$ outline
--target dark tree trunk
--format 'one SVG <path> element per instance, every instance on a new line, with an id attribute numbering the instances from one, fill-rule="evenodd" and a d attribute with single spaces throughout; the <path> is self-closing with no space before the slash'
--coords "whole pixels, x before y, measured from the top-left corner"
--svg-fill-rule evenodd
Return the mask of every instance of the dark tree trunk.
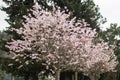
<path id="1" fill-rule="evenodd" d="M 60 80 L 60 71 L 58 71 L 60 70 L 56 71 L 55 80 Z"/>
<path id="2" fill-rule="evenodd" d="M 63 71 L 65 72 L 61 72 L 60 75 L 60 80 L 75 80 L 75 72 L 73 71 Z"/>

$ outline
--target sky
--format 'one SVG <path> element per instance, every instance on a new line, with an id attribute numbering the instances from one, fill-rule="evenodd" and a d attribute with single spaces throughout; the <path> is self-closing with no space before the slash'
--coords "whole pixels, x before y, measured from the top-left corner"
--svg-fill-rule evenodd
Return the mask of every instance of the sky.
<path id="1" fill-rule="evenodd" d="M 120 9 L 119 11 L 120 5 L 120 0 L 94 0 L 96 5 L 98 5 L 100 9 L 100 13 L 104 16 L 103 17 L 107 18 L 107 24 L 106 22 L 103 26 L 102 24 L 101 27 L 109 27 L 110 23 L 118 23 L 116 24 L 120 25 Z M 0 30 L 4 30 L 6 26 L 7 28 L 9 26 L 5 20 L 3 20 L 7 18 L 7 14 L 4 13 L 6 12 L 0 11 Z M 2 1 L 3 0 L 0 0 L 0 7 L 2 6 L 6 6 L 5 5 Z"/>
<path id="2" fill-rule="evenodd" d="M 5 30 L 5 28 L 9 26 L 7 22 L 4 20 L 7 18 L 7 14 L 4 12 L 0 10 L 0 30 Z M 1 6 L 5 6 L 5 4 L 1 1 L 3 0 L 0 0 L 0 9 L 1 7 Z"/>
<path id="3" fill-rule="evenodd" d="M 103 27 L 111 27 L 109 25 L 112 23 L 118 23 L 116 24 L 120 25 L 120 9 L 119 11 L 120 5 L 120 0 L 94 0 L 97 5 L 98 5 L 100 9 L 100 13 L 104 16 L 103 17 L 107 18 L 107 23 L 104 24 Z"/>

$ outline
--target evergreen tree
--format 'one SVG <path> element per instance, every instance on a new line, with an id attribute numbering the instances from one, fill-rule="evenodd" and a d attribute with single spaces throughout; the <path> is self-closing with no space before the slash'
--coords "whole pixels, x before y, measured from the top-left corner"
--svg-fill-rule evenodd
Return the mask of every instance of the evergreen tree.
<path id="1" fill-rule="evenodd" d="M 111 23 L 109 28 L 108 28 L 104 31 L 100 32 L 99 37 L 101 39 L 102 39 L 110 45 L 113 44 L 111 45 L 115 45 L 114 53 L 117 57 L 117 58 L 120 63 L 120 26 L 119 26 L 115 23 Z M 120 65 L 119 63 L 117 67 L 118 73 L 115 75 L 119 75 L 118 76 L 116 80 L 119 80 L 120 78 L 119 79 L 120 71 Z M 113 75 L 111 72 L 111 77 Z M 114 72 L 114 74 L 115 74 L 115 73 Z M 103 77 L 104 77 L 104 76 L 103 75 Z M 105 75 L 105 77 L 106 77 L 106 76 Z"/>
<path id="2" fill-rule="evenodd" d="M 72 13 L 71 17 L 75 17 L 76 15 L 76 19 L 85 19 L 87 23 L 88 22 L 92 28 L 97 28 L 98 32 L 99 30 L 99 25 L 102 23 L 104 23 L 104 20 L 102 16 L 99 12 L 99 7 L 96 5 L 95 4 L 93 0 L 37 0 L 38 2 L 38 3 L 42 9 L 46 9 L 46 8 L 50 10 L 51 10 L 52 7 L 50 6 L 56 5 L 60 7 L 65 10 L 65 6 L 66 7 L 69 9 L 67 10 L 73 12 L 73 15 Z M 35 0 L 3 0 L 7 5 L 8 3 L 8 7 L 3 7 L 2 10 L 6 12 L 8 15 L 9 19 L 7 19 L 8 24 L 9 23 L 11 27 L 20 27 L 23 20 L 22 16 L 25 15 L 26 15 L 30 12 L 30 8 L 31 9 L 33 5 Z"/>
<path id="3" fill-rule="evenodd" d="M 99 7 L 96 5 L 95 4 L 93 0 L 53 0 L 54 4 L 55 2 L 56 4 L 57 5 L 64 9 L 65 5 L 67 7 L 69 11 L 73 12 L 72 18 L 73 17 L 77 16 L 75 17 L 78 19 L 85 19 L 88 24 L 90 24 L 91 28 L 95 29 L 93 28 L 95 28 L 99 31 L 100 28 L 99 27 L 102 22 L 103 24 L 105 20 L 103 18 L 99 11 Z"/>

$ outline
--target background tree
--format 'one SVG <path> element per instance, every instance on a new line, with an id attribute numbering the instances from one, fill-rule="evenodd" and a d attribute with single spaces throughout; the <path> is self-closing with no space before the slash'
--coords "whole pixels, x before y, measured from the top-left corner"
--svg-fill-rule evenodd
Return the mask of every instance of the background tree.
<path id="1" fill-rule="evenodd" d="M 44 0 L 40 1 L 42 0 L 37 0 L 38 2 L 38 3 L 42 9 L 46 9 L 46 8 L 50 10 L 51 10 L 52 7 L 50 6 L 56 5 L 60 7 L 61 7 L 61 9 L 65 10 L 65 7 L 69 8 L 67 9 L 69 10 L 65 12 L 67 12 L 70 11 L 74 13 L 70 16 L 72 17 L 76 17 L 76 19 L 85 19 L 87 23 L 88 22 L 92 28 L 97 28 L 98 31 L 99 29 L 99 25 L 102 23 L 104 23 L 104 20 L 102 16 L 99 12 L 99 7 L 96 5 L 95 4 L 93 0 Z M 11 27 L 20 27 L 23 20 L 22 16 L 25 15 L 27 15 L 30 11 L 30 10 L 32 7 L 34 3 L 34 0 L 13 0 L 15 1 L 11 0 L 3 0 L 7 5 L 8 3 L 8 7 L 3 7 L 2 10 L 6 12 L 8 15 L 9 19 L 7 19 L 8 24 L 9 23 Z"/>
<path id="2" fill-rule="evenodd" d="M 1 70 L 1 67 L 0 70 L 0 79 L 3 80 L 3 79 L 5 75 L 4 76 L 4 71 Z"/>
<path id="3" fill-rule="evenodd" d="M 103 18 L 99 11 L 99 7 L 96 5 L 95 4 L 93 0 L 51 0 L 55 3 L 54 4 L 59 6 L 63 9 L 65 9 L 66 6 L 68 9 L 68 11 L 70 11 L 74 13 L 70 16 L 72 17 L 76 17 L 77 21 L 79 19 L 85 19 L 86 23 L 87 21 L 89 25 L 90 24 L 89 28 L 90 26 L 92 29 L 96 28 L 99 32 L 100 28 L 100 24 L 103 24 L 105 20 L 104 18 L 103 20 Z"/>
<path id="4" fill-rule="evenodd" d="M 104 31 L 103 31 L 99 34 L 100 38 L 101 38 L 109 44 L 109 45 L 114 44 L 116 46 L 114 52 L 117 57 L 117 58 L 120 63 L 120 53 L 119 54 L 120 50 L 120 26 L 118 26 L 115 22 L 114 24 L 112 23 L 109 28 L 108 28 Z M 115 79 L 119 80 L 120 78 L 119 79 L 120 71 L 119 73 L 120 67 L 119 69 L 120 64 L 119 64 L 117 68 L 118 70 L 118 74 L 117 72 L 116 76 L 119 76 Z"/>
<path id="5" fill-rule="evenodd" d="M 6 73 L 6 71 L 4 71 L 3 66 L 4 66 L 5 68 L 6 64 L 2 62 L 4 61 L 5 63 L 7 59 L 6 57 L 10 57 L 4 53 L 6 53 L 7 52 L 3 51 L 3 48 L 4 50 L 3 45 L 5 45 L 5 40 L 6 42 L 9 38 L 10 40 L 10 36 L 8 35 L 4 32 L 0 31 L 0 79 L 3 80 L 9 77 L 8 76 Z M 8 58 L 8 62 L 11 62 L 9 60 Z"/>

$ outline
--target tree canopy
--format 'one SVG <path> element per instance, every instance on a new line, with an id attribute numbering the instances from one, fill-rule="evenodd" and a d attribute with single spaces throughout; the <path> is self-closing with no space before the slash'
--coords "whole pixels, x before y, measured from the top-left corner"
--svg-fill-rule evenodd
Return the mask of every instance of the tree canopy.
<path id="1" fill-rule="evenodd" d="M 70 13 L 66 13 L 65 11 L 61 11 L 58 7 L 53 9 L 53 11 L 49 11 L 41 10 L 40 12 L 38 6 L 35 5 L 32 10 L 34 17 L 30 14 L 28 15 L 30 16 L 24 16 L 25 20 L 24 24 L 23 22 L 23 27 L 17 28 L 19 29 L 14 28 L 10 31 L 14 31 L 20 35 L 22 34 L 22 41 L 21 39 L 15 40 L 14 39 L 10 42 L 7 43 L 6 47 L 10 50 L 9 52 L 14 55 L 13 60 L 21 64 L 17 67 L 18 70 L 25 67 L 26 65 L 30 65 L 35 66 L 37 65 L 31 65 L 41 62 L 41 66 L 45 66 L 45 70 L 43 69 L 39 71 L 38 69 L 33 76 L 33 80 L 35 79 L 39 79 L 34 76 L 35 75 L 43 71 L 43 72 L 47 70 L 57 73 L 57 71 L 66 70 L 66 69 L 70 70 L 81 71 L 85 74 L 87 74 L 90 78 L 94 80 L 94 79 L 99 78 L 100 74 L 101 73 L 109 71 L 114 71 L 115 68 L 117 64 L 116 58 L 113 52 L 113 50 L 114 46 L 110 46 L 110 47 L 103 42 L 94 44 L 94 42 L 93 41 L 97 34 L 96 30 L 92 30 L 92 28 L 86 27 L 89 25 L 83 20 L 78 20 L 76 23 L 76 18 L 73 18 L 69 21 Z M 14 66 L 16 64 L 12 63 L 8 65 L 10 66 Z M 43 59 L 46 62 L 42 62 Z M 23 62 L 21 61 L 26 60 Z"/>

